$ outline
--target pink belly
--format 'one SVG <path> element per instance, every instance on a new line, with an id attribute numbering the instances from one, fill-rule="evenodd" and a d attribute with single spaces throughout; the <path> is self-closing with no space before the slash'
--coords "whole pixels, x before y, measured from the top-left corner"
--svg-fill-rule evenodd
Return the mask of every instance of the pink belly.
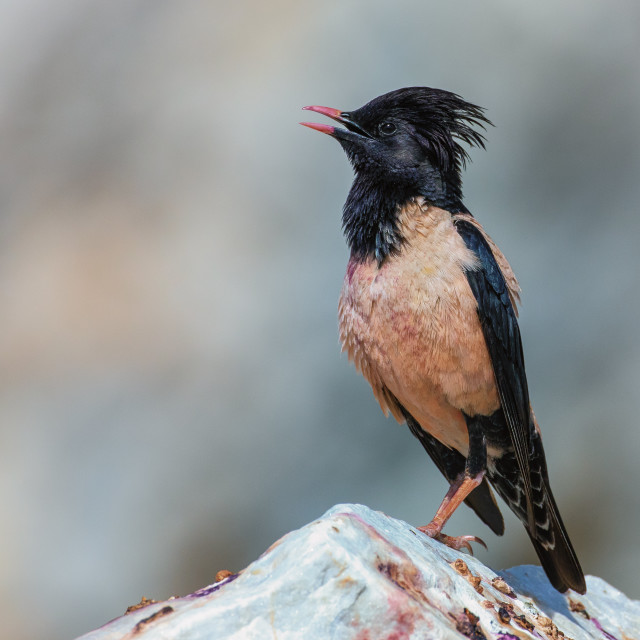
<path id="1" fill-rule="evenodd" d="M 350 263 L 340 302 L 340 331 L 343 348 L 370 383 L 383 409 L 391 412 L 400 421 L 404 420 L 393 397 L 409 411 L 425 430 L 442 442 L 466 455 L 468 448 L 467 428 L 462 411 L 470 415 L 491 413 L 500 407 L 492 369 L 476 310 L 476 303 L 463 270 L 455 262 L 447 269 L 413 268 L 425 262 L 404 260 L 390 260 L 379 270 L 374 262 Z"/>

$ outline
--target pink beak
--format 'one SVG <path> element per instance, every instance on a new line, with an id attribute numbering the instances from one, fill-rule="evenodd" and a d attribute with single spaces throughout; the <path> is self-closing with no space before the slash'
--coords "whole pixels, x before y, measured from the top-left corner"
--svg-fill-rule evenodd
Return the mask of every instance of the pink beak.
<path id="1" fill-rule="evenodd" d="M 339 122 L 344 122 L 341 116 L 342 112 L 339 110 L 334 108 L 319 106 L 306 106 L 302 109 L 313 111 L 327 116 Z M 329 125 L 305 122 L 299 123 L 302 125 L 329 135 L 333 135 L 335 131 L 335 127 Z"/>

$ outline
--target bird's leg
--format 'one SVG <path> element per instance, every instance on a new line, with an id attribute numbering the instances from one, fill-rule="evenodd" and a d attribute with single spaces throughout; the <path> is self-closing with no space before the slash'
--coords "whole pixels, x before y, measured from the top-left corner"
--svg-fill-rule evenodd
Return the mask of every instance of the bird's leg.
<path id="1" fill-rule="evenodd" d="M 452 537 L 441 532 L 443 527 L 456 509 L 476 487 L 480 485 L 484 476 L 484 470 L 473 477 L 468 477 L 466 471 L 456 479 L 449 490 L 431 522 L 425 526 L 417 528 L 430 537 L 436 539 L 454 549 L 466 549 L 472 553 L 470 542 L 477 542 L 486 547 L 485 543 L 479 538 L 471 535 Z"/>
<path id="2" fill-rule="evenodd" d="M 477 542 L 487 547 L 481 539 L 474 536 L 465 536 L 451 537 L 442 533 L 442 529 L 454 512 L 473 490 L 481 484 L 486 470 L 486 443 L 484 434 L 479 423 L 468 419 L 467 423 L 469 435 L 469 450 L 464 472 L 452 483 L 446 495 L 431 522 L 425 526 L 417 528 L 430 537 L 438 540 L 450 547 L 456 549 L 464 548 L 473 554 L 470 542 Z"/>

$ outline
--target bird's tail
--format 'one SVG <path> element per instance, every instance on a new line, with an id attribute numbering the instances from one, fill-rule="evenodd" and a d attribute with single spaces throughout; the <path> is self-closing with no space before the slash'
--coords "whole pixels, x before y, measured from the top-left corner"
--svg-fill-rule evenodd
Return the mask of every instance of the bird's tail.
<path id="1" fill-rule="evenodd" d="M 514 451 L 505 451 L 503 456 L 492 461 L 488 468 L 489 479 L 496 490 L 523 523 L 530 537 L 544 570 L 554 587 L 561 592 L 571 589 L 579 593 L 586 593 L 586 586 L 583 573 L 564 525 L 550 487 L 542 442 L 537 429 L 532 429 L 532 447 L 529 463 L 531 494 L 529 498 Z"/>
<path id="2" fill-rule="evenodd" d="M 561 592 L 571 589 L 583 595 L 586 591 L 584 575 L 564 525 L 550 487 L 542 443 L 539 433 L 535 432 L 533 440 L 533 455 L 531 459 L 531 480 L 533 495 L 533 507 L 535 527 L 532 532 L 525 523 L 528 533 L 543 567 L 553 586 Z"/>

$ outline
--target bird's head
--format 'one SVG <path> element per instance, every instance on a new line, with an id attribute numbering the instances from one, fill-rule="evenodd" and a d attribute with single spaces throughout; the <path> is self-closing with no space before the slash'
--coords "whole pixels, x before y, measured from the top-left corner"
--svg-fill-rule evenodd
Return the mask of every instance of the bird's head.
<path id="1" fill-rule="evenodd" d="M 328 107 L 310 106 L 305 109 L 326 115 L 342 124 L 344 128 L 306 122 L 301 124 L 330 135 L 339 141 L 353 165 L 357 175 L 364 175 L 383 182 L 413 186 L 417 191 L 411 195 L 419 195 L 421 188 L 438 174 L 443 181 L 460 182 L 459 175 L 469 155 L 461 143 L 484 148 L 484 137 L 478 130 L 491 122 L 484 116 L 482 108 L 467 102 L 454 93 L 426 87 L 412 87 L 396 90 L 378 97 L 354 111 L 342 111 Z"/>
<path id="2" fill-rule="evenodd" d="M 323 114 L 340 123 L 342 127 L 305 122 L 301 124 L 329 135 L 338 140 L 354 167 L 356 176 L 343 210 L 343 227 L 353 255 L 363 259 L 374 255 L 380 265 L 387 256 L 398 251 L 404 241 L 396 220 L 403 205 L 418 195 L 430 203 L 454 213 L 466 210 L 462 202 L 461 171 L 469 155 L 462 144 L 484 147 L 484 137 L 479 130 L 491 124 L 480 107 L 467 102 L 451 92 L 425 87 L 414 87 L 396 90 L 378 97 L 357 110 L 347 111 L 312 105 L 305 109 Z"/>

